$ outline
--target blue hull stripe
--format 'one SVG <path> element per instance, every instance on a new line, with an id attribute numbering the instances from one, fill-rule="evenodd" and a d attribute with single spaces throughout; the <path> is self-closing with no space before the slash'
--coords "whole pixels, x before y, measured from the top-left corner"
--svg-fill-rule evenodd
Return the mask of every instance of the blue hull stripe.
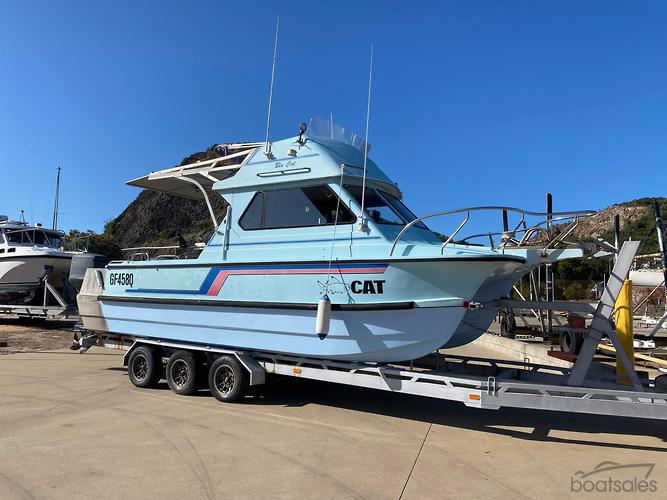
<path id="1" fill-rule="evenodd" d="M 326 272 L 329 268 L 329 264 L 297 264 L 288 266 L 274 265 L 257 265 L 227 266 L 223 267 L 217 266 L 211 268 L 199 288 L 195 290 L 161 289 L 126 289 L 125 291 L 129 293 L 174 294 L 183 295 L 207 295 L 209 292 L 216 278 L 221 271 L 229 272 L 248 271 L 259 271 L 266 270 L 267 274 L 274 275 L 278 271 L 286 271 L 280 274 L 289 275 L 289 271 L 294 271 L 294 274 L 301 274 L 299 271 L 309 270 Z M 332 264 L 331 269 L 333 275 L 337 271 L 347 274 L 358 268 L 363 275 L 369 267 L 381 269 L 383 273 L 387 268 L 389 264 L 374 264 L 361 263 L 357 264 L 350 264 L 338 265 Z"/>

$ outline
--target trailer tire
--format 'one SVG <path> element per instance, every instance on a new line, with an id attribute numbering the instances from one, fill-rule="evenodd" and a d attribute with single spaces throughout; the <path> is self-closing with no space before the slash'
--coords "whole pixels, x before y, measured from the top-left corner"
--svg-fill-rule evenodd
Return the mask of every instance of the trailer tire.
<path id="1" fill-rule="evenodd" d="M 569 330 L 562 330 L 559 334 L 559 341 L 561 352 L 577 355 L 579 354 L 583 345 L 584 339 L 583 334 Z"/>
<path id="2" fill-rule="evenodd" d="M 221 356 L 214 361 L 210 368 L 208 376 L 209 388 L 213 396 L 221 402 L 235 402 L 242 398 L 247 392 L 249 378 L 246 370 L 234 356 Z"/>
<path id="3" fill-rule="evenodd" d="M 190 351 L 180 350 L 175 352 L 170 356 L 166 366 L 166 380 L 171 390 L 175 393 L 181 395 L 190 395 L 197 389 L 196 382 L 198 370 L 194 355 Z"/>
<path id="4" fill-rule="evenodd" d="M 128 362 L 128 375 L 132 384 L 137 387 L 144 388 L 154 387 L 161 380 L 162 364 L 162 358 L 160 354 L 156 349 L 145 346 L 139 346 L 131 352 Z"/>
<path id="5" fill-rule="evenodd" d="M 667 374 L 663 374 L 655 377 L 655 391 L 663 393 L 667 393 Z"/>
<path id="6" fill-rule="evenodd" d="M 500 322 L 500 332 L 502 337 L 507 338 L 514 339 L 516 335 L 514 330 L 516 326 L 516 324 L 513 318 L 507 315 L 503 315 Z"/>

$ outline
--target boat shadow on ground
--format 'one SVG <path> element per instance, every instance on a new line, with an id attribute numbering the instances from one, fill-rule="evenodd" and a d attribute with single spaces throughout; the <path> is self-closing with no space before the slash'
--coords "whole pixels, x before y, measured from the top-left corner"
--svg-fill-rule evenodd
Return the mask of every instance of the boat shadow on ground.
<path id="1" fill-rule="evenodd" d="M 77 321 L 74 319 L 49 319 L 37 317 L 30 318 L 26 317 L 8 317 L 0 315 L 0 325 L 7 327 L 15 326 L 41 330 L 72 330 Z"/>
<path id="2" fill-rule="evenodd" d="M 244 404 L 257 405 L 303 406 L 313 404 L 425 422 L 452 428 L 471 430 L 526 440 L 625 449 L 667 452 L 667 427 L 663 421 L 620 417 L 512 408 L 502 408 L 498 410 L 486 410 L 467 407 L 459 402 L 431 399 L 423 397 L 306 380 L 286 379 L 257 388 L 254 395 L 247 398 Z M 649 446 L 625 442 L 617 436 L 646 436 L 658 438 L 666 446 Z M 594 434 L 594 440 L 566 435 L 571 433 Z M 201 390 L 202 396 L 208 393 Z"/>
<path id="3" fill-rule="evenodd" d="M 525 440 L 646 451 L 667 452 L 667 427 L 663 421 L 633 418 L 514 408 L 504 408 L 493 410 L 470 408 L 458 402 L 388 392 L 303 379 L 275 378 L 263 385 L 251 389 L 251 393 L 239 404 L 258 407 L 267 406 L 301 407 L 312 404 L 417 421 L 470 431 L 470 430 Z M 652 446 L 621 442 L 616 436 L 627 436 L 655 437 L 666 445 L 662 446 Z M 594 435 L 596 440 L 560 435 L 557 434 L 577 433 Z M 201 389 L 189 397 L 212 398 L 208 389 Z M 163 381 L 157 385 L 156 390 L 169 390 L 167 383 Z M 127 371 L 121 367 L 115 367 L 108 370 Z"/>

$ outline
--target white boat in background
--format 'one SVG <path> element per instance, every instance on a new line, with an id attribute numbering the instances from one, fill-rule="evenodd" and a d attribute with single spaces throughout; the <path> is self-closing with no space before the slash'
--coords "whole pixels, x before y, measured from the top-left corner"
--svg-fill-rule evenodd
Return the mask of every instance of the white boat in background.
<path id="1" fill-rule="evenodd" d="M 0 215 L 0 301 L 7 303 L 24 303 L 30 301 L 34 296 L 44 277 L 48 276 L 49 283 L 56 288 L 63 288 L 69 275 L 73 252 L 64 251 L 62 246 L 64 233 L 57 230 L 46 229 L 38 225 L 32 226 L 23 221 L 10 221 L 7 216 Z"/>
<path id="2" fill-rule="evenodd" d="M 631 280 L 634 286 L 651 287 L 658 287 L 664 283 L 664 274 L 662 269 L 637 269 L 629 271 L 629 280 Z"/>

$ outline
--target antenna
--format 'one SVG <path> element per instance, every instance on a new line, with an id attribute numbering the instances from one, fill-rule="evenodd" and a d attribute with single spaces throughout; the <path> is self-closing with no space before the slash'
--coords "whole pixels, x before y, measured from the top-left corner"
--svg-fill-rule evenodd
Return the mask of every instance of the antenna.
<path id="1" fill-rule="evenodd" d="M 279 14 L 277 17 L 275 35 L 274 48 L 272 68 L 270 88 L 269 97 L 268 109 L 267 122 L 266 134 L 265 149 L 265 154 L 269 159 L 272 155 L 271 150 L 271 145 L 269 141 L 270 125 L 272 106 L 272 98 L 274 83 L 275 70 L 277 58 L 278 35 L 279 33 Z"/>
<path id="2" fill-rule="evenodd" d="M 60 166 L 58 166 L 57 169 L 56 190 L 55 193 L 54 212 L 53 217 L 52 229 L 56 230 L 58 225 L 58 218 L 59 202 L 60 180 L 61 170 L 62 170 Z"/>
<path id="3" fill-rule="evenodd" d="M 368 90 L 366 122 L 365 133 L 364 154 L 363 169 L 362 192 L 361 208 L 360 221 L 358 227 L 358 231 L 366 231 L 367 229 L 366 221 L 364 216 L 365 196 L 365 192 L 367 172 L 368 141 L 369 124 L 371 100 L 372 81 L 373 63 L 373 57 L 374 47 L 372 43 L 371 46 Z"/>

